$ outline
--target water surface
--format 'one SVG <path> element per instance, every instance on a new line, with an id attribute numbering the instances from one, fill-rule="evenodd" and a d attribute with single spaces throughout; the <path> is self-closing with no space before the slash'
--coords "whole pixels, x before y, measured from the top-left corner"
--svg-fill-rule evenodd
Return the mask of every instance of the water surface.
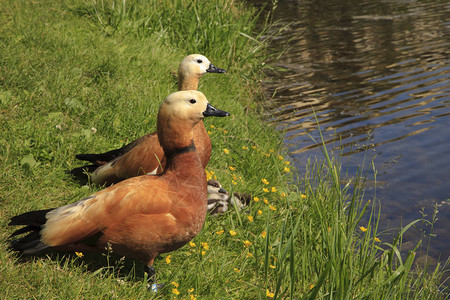
<path id="1" fill-rule="evenodd" d="M 313 110 L 317 116 L 328 148 L 342 153 L 343 172 L 347 172 L 350 177 L 355 175 L 358 168 L 364 161 L 367 166 L 373 161 L 377 170 L 377 183 L 368 185 L 366 194 L 369 199 L 376 197 L 382 204 L 382 227 L 398 227 L 422 216 L 421 211 L 431 217 L 435 206 L 439 210 L 438 219 L 434 226 L 435 237 L 430 240 L 429 262 L 446 261 L 450 254 L 450 81 L 449 51 L 450 47 L 450 3 L 441 1 L 313 0 L 279 1 L 274 16 L 277 24 L 271 33 L 280 32 L 270 45 L 274 50 L 287 49 L 284 54 L 267 62 L 275 68 L 268 72 L 268 79 L 263 85 L 267 98 L 265 105 L 266 116 L 278 129 L 286 132 L 285 143 L 301 173 L 308 158 L 324 159 L 319 145 L 310 138 L 321 141 Z M 424 238 L 418 227 L 406 235 L 407 240 L 414 242 Z M 367 172 L 368 179 L 373 180 L 373 172 Z M 410 242 L 405 248 L 412 247 Z"/>

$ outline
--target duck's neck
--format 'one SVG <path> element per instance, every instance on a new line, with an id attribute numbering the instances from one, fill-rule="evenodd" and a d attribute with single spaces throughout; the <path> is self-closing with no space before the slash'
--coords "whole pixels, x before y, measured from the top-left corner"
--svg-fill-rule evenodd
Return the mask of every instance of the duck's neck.
<path id="1" fill-rule="evenodd" d="M 179 91 L 188 90 L 197 90 L 200 77 L 200 76 L 192 74 L 186 76 L 180 73 L 178 76 L 178 89 Z"/>
<path id="2" fill-rule="evenodd" d="M 190 180 L 194 177 L 202 177 L 200 182 L 204 182 L 206 187 L 206 179 L 204 169 L 202 164 L 198 153 L 193 142 L 190 146 L 185 147 L 176 149 L 166 150 L 165 154 L 167 159 L 166 170 L 168 172 L 172 172 L 178 177 L 180 177 L 186 180 Z"/>

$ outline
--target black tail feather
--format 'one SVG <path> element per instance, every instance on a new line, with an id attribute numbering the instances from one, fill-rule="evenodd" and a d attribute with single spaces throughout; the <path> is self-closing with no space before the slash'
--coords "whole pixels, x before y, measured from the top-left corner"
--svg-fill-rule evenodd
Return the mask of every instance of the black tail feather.
<path id="1" fill-rule="evenodd" d="M 147 136 L 144 136 L 126 145 L 121 148 L 112 150 L 104 153 L 96 154 L 77 154 L 75 157 L 80 160 L 88 161 L 97 165 L 102 165 L 117 158 L 118 157 L 123 155 L 132 149 L 142 141 Z"/>
<path id="2" fill-rule="evenodd" d="M 45 224 L 46 220 L 46 214 L 53 209 L 46 209 L 44 210 L 39 210 L 27 212 L 16 216 L 12 217 L 9 224 L 7 225 L 29 225 L 37 227 L 39 227 L 44 224 Z"/>
<path id="3" fill-rule="evenodd" d="M 9 225 L 27 225 L 13 232 L 9 237 L 10 241 L 10 249 L 28 254 L 33 254 L 43 250 L 44 249 L 49 247 L 42 243 L 40 239 L 40 232 L 41 228 L 46 222 L 46 214 L 53 209 L 48 209 L 44 210 L 40 210 L 28 212 L 11 218 Z M 13 237 L 20 235 L 25 233 L 29 233 L 28 234 L 20 238 L 12 240 Z"/>

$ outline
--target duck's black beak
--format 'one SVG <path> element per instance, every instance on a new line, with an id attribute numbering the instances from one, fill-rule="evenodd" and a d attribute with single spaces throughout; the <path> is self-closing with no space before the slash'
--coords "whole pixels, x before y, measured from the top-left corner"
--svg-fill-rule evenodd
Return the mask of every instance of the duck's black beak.
<path id="1" fill-rule="evenodd" d="M 220 193 L 228 194 L 228 191 L 221 187 L 220 188 L 218 191 Z"/>
<path id="2" fill-rule="evenodd" d="M 210 64 L 208 70 L 207 68 L 206 72 L 213 73 L 226 73 L 226 70 L 222 69 L 217 67 L 212 64 Z"/>
<path id="3" fill-rule="evenodd" d="M 221 117 L 230 116 L 230 114 L 228 112 L 217 109 L 210 104 L 208 102 L 207 106 L 206 111 L 203 112 L 203 114 L 205 117 L 212 116 Z"/>

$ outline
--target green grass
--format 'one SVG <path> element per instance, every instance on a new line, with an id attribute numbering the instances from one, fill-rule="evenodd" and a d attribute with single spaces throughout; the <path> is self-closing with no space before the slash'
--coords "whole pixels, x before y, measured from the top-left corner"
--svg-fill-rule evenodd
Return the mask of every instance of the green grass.
<path id="1" fill-rule="evenodd" d="M 426 272 L 413 265 L 414 252 L 401 256 L 402 235 L 387 241 L 377 232 L 379 212 L 375 202 L 364 202 L 360 181 L 341 187 L 339 161 L 327 152 L 324 161 L 307 162 L 297 185 L 292 184 L 295 172 L 282 148 L 280 135 L 261 120 L 259 103 L 261 96 L 258 86 L 264 57 L 264 43 L 257 41 L 255 30 L 256 14 L 245 5 L 231 1 L 81 1 L 0 1 L 0 159 L 2 173 L 0 177 L 0 221 L 2 242 L 0 246 L 0 299 L 32 298 L 169 298 L 190 299 L 193 294 L 199 299 L 265 299 L 268 291 L 276 298 L 444 299 L 445 288 L 440 285 L 442 271 Z M 159 281 L 170 284 L 157 295 L 146 290 L 141 263 L 107 254 L 85 254 L 81 258 L 72 253 L 50 254 L 22 260 L 8 251 L 5 240 L 12 231 L 7 225 L 10 217 L 29 210 L 55 207 L 76 201 L 100 188 L 92 186 L 81 186 L 67 175 L 66 170 L 83 165 L 74 159 L 76 153 L 98 152 L 116 148 L 155 129 L 156 113 L 160 102 L 177 88 L 174 76 L 181 58 L 190 53 L 203 53 L 217 66 L 229 70 L 226 75 L 213 74 L 204 76 L 199 87 L 213 105 L 232 114 L 229 118 L 205 120 L 213 145 L 213 154 L 208 169 L 228 190 L 251 193 L 256 199 L 247 211 L 234 211 L 218 217 L 207 217 L 204 228 L 191 244 L 158 258 L 155 265 Z M 173 294 L 171 282 L 178 283 L 179 296 Z"/>

